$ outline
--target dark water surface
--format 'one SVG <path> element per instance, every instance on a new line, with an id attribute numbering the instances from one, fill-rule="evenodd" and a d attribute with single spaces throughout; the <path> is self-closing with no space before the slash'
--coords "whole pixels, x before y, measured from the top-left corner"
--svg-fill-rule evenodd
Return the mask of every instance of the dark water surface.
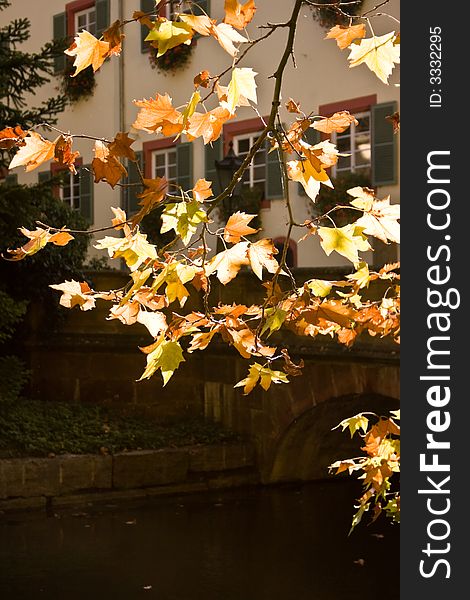
<path id="1" fill-rule="evenodd" d="M 382 521 L 369 527 L 361 525 L 348 539 L 353 497 L 359 490 L 348 481 L 306 484 L 300 487 L 265 488 L 168 499 L 157 499 L 137 507 L 119 505 L 76 511 L 61 511 L 55 516 L 0 515 L 0 600 L 132 600 L 137 599 L 186 600 L 350 600 L 379 597 L 383 600 L 399 599 L 399 528 Z"/>

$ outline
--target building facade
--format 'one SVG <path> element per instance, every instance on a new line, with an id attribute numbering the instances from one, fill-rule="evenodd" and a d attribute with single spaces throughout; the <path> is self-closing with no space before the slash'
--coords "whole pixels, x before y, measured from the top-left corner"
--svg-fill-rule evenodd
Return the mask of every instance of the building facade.
<path id="1" fill-rule="evenodd" d="M 95 74 L 96 85 L 92 95 L 71 105 L 59 117 L 57 125 L 60 130 L 112 139 L 118 131 L 126 131 L 136 140 L 132 147 L 138 154 L 140 165 L 147 178 L 163 176 L 189 190 L 197 179 L 204 177 L 217 185 L 215 162 L 226 154 L 231 144 L 236 154 L 242 156 L 247 153 L 263 126 L 261 117 L 270 113 L 274 81 L 268 77 L 276 70 L 286 39 L 286 29 L 280 28 L 267 39 L 253 47 L 239 66 L 250 67 L 257 73 L 258 97 L 257 113 L 250 107 L 237 108 L 237 118 L 225 124 L 222 137 L 211 145 L 204 145 L 201 137 L 191 143 L 145 132 L 132 127 L 138 111 L 132 100 L 155 97 L 155 93 L 171 95 L 175 107 L 185 105 L 194 89 L 193 80 L 200 71 L 207 70 L 212 74 L 220 73 L 231 64 L 231 58 L 212 37 L 198 36 L 191 45 L 188 63 L 175 70 L 164 71 L 155 67 L 155 60 L 143 39 L 149 31 L 136 22 L 125 26 L 125 38 L 121 55 L 110 59 Z M 391 124 L 385 117 L 400 109 L 397 67 L 386 86 L 364 65 L 351 69 L 347 60 L 348 50 L 340 51 L 334 41 L 324 39 L 327 31 L 312 16 L 312 9 L 305 5 L 300 15 L 295 44 L 295 65 L 289 64 L 285 72 L 282 94 L 281 119 L 288 125 L 295 118 L 284 109 L 284 102 L 291 96 L 307 114 L 328 116 L 339 110 L 347 110 L 356 116 L 359 123 L 342 134 L 333 134 L 332 139 L 340 151 L 350 155 L 341 158 L 331 175 L 335 177 L 347 173 L 364 174 L 377 189 L 379 198 L 391 193 L 392 203 L 399 200 L 398 148 Z M 76 0 L 66 3 L 60 0 L 14 0 L 9 8 L 2 12 L 2 19 L 7 22 L 18 16 L 28 16 L 31 21 L 31 37 L 24 45 L 25 50 L 33 51 L 52 38 L 71 37 L 84 28 L 98 37 L 113 21 L 129 19 L 135 10 L 150 11 L 154 6 L 153 0 Z M 131 213 L 137 209 L 136 188 L 113 188 L 102 182 L 95 185 L 88 167 L 93 158 L 93 143 L 86 139 L 76 139 L 73 146 L 82 154 L 77 175 L 65 174 L 57 193 L 62 200 L 83 214 L 96 229 L 108 225 L 112 216 L 110 206 L 120 206 Z M 245 186 L 256 190 L 263 235 L 272 238 L 277 246 L 282 246 L 286 230 L 287 216 L 282 186 L 272 155 L 262 148 L 257 154 L 246 175 Z M 294 231 L 289 254 L 289 265 L 301 267 L 344 265 L 346 261 L 336 253 L 327 258 L 319 245 L 318 235 L 299 241 L 306 232 L 300 228 Z M 258 11 L 248 29 L 253 40 L 264 32 L 259 25 L 287 21 L 293 3 L 282 0 L 257 0 Z M 295 221 L 301 223 L 315 215 L 315 206 L 297 183 L 289 182 Z M 57 93 L 66 63 L 66 56 L 56 59 L 54 80 L 40 89 L 33 101 L 37 105 L 41 100 Z M 19 182 L 26 183 L 44 181 L 54 173 L 54 165 L 47 163 L 29 173 L 15 168 Z M 224 0 L 201 0 L 197 3 L 210 17 L 222 21 L 224 14 Z M 373 19 L 375 35 L 380 35 L 397 28 L 396 21 L 384 16 Z M 379 263 L 381 258 L 393 259 L 394 249 L 377 247 L 375 257 L 369 252 L 366 258 L 370 263 Z M 160 9 L 165 16 L 187 9 L 186 2 L 168 2 Z M 381 10 L 399 18 L 399 1 L 392 0 Z M 138 182 L 138 173 L 131 162 L 128 166 L 128 182 Z M 230 73 L 220 82 L 227 86 Z M 364 11 L 374 4 L 366 0 Z M 46 137 L 53 140 L 53 132 L 45 132 Z"/>

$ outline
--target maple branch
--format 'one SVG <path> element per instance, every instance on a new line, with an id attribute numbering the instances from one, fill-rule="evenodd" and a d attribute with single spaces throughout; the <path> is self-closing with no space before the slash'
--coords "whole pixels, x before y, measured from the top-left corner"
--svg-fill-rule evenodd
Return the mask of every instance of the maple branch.
<path id="1" fill-rule="evenodd" d="M 103 143 L 110 144 L 112 143 L 112 140 L 108 140 L 107 138 L 102 137 L 98 137 L 85 134 L 73 134 L 69 132 L 62 131 L 62 130 L 47 123 L 41 123 L 34 126 L 30 129 L 35 129 L 39 127 L 44 127 L 57 132 L 64 136 L 73 138 L 77 138 L 88 139 L 96 141 L 102 141 Z"/>
<path id="2" fill-rule="evenodd" d="M 112 225 L 104 227 L 94 229 L 84 230 L 75 230 L 66 228 L 66 229 L 54 227 L 44 223 L 36 219 L 35 223 L 40 226 L 45 228 L 50 231 L 58 232 L 65 231 L 69 233 L 80 234 L 85 234 L 90 235 L 92 234 L 110 230 L 112 229 L 116 229 L 116 225 Z M 130 220 L 121 222 L 117 225 L 120 227 L 126 224 L 130 225 L 132 221 L 130 218 Z"/>

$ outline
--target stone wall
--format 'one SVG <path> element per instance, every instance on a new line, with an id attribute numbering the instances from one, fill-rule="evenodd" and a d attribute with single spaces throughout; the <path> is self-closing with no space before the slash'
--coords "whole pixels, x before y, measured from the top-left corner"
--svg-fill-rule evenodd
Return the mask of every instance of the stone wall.
<path id="1" fill-rule="evenodd" d="M 52 508 L 59 505 L 117 498 L 195 492 L 227 487 L 254 484 L 259 481 L 254 446 L 245 443 L 223 445 L 182 447 L 183 448 L 121 453 L 106 456 L 94 455 L 66 455 L 49 458 L 30 458 L 0 459 L 0 510 L 39 507 Z"/>

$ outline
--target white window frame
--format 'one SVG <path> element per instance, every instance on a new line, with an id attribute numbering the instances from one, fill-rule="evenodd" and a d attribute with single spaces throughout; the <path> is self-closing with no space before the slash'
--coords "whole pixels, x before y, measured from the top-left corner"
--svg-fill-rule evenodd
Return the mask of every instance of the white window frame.
<path id="1" fill-rule="evenodd" d="M 356 133 L 356 125 L 352 123 L 347 131 L 350 141 L 349 157 L 350 161 L 349 167 L 340 169 L 339 170 L 336 164 L 332 169 L 332 176 L 335 177 L 339 174 L 344 173 L 354 173 L 371 167 L 372 138 L 371 123 L 371 110 L 367 110 L 353 115 L 360 122 L 361 118 L 368 117 L 369 119 L 369 130 L 367 130 Z M 370 159 L 368 164 L 356 165 L 356 151 L 358 150 L 356 144 L 356 135 L 363 135 L 368 132 L 369 138 L 369 143 Z M 332 143 L 337 144 L 337 133 L 333 133 L 331 138 Z"/>
<path id="2" fill-rule="evenodd" d="M 261 184 L 265 185 L 267 180 L 267 163 L 266 158 L 264 163 L 255 164 L 253 156 L 253 159 L 250 163 L 245 172 L 244 179 L 244 183 L 245 185 L 249 184 L 249 188 L 253 188 L 256 184 Z M 246 153 L 241 154 L 239 150 L 239 142 L 249 139 L 249 148 L 251 148 L 259 137 L 263 130 L 258 131 L 240 134 L 233 137 L 233 147 L 234 151 L 237 156 L 245 156 Z M 264 179 L 255 179 L 255 167 L 259 167 L 263 165 L 264 167 Z M 257 153 L 265 152 L 264 146 L 262 146 Z"/>
<path id="3" fill-rule="evenodd" d="M 160 177 L 164 176 L 169 183 L 177 183 L 177 151 L 175 146 L 173 146 L 166 148 L 152 151 L 151 157 L 151 161 L 152 177 Z M 157 174 L 157 156 L 165 156 L 164 174 Z M 169 177 L 169 170 L 171 166 L 176 166 L 176 177 Z M 170 153 L 174 153 L 174 162 L 170 162 Z"/>
<path id="4" fill-rule="evenodd" d="M 183 0 L 176 0 L 169 3 L 166 7 L 166 19 L 173 20 L 175 15 L 178 14 L 187 13 L 191 14 L 191 3 Z"/>
<path id="5" fill-rule="evenodd" d="M 59 186 L 59 196 L 62 201 L 68 205 L 71 209 L 76 210 L 80 210 L 80 185 L 79 174 L 73 174 L 70 170 L 65 171 L 65 170 L 60 173 L 62 181 Z M 65 191 L 63 182 L 67 177 L 70 191 L 70 196 L 65 196 Z"/>
<path id="6" fill-rule="evenodd" d="M 85 30 L 94 35 L 96 32 L 96 12 L 94 4 L 93 6 L 86 9 L 81 10 L 74 13 L 74 17 L 75 33 Z M 85 26 L 79 26 L 79 17 L 86 16 L 86 22 Z M 90 16 L 93 12 L 93 20 L 90 19 Z"/>

